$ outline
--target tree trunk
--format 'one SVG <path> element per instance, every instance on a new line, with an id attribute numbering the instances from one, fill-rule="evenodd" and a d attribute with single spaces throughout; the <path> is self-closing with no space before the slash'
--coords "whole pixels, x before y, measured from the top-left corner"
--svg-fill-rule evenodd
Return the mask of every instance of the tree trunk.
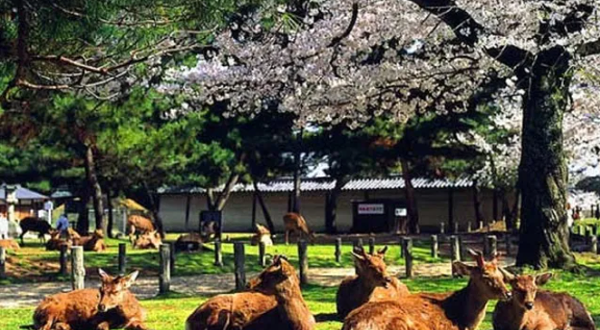
<path id="1" fill-rule="evenodd" d="M 329 234 L 333 234 L 337 233 L 336 219 L 337 217 L 337 201 L 342 189 L 348 181 L 348 179 L 344 177 L 336 179 L 335 185 L 332 191 L 328 195 L 327 193 L 326 208 L 325 222 L 326 232 Z"/>
<path id="2" fill-rule="evenodd" d="M 89 231 L 89 214 L 87 206 L 90 197 L 89 194 L 89 188 L 86 183 L 85 186 L 82 190 L 80 198 L 80 201 L 78 205 L 78 218 L 76 230 L 79 234 L 83 236 L 88 235 Z"/>
<path id="3" fill-rule="evenodd" d="M 106 233 L 109 238 L 113 238 L 114 217 L 113 210 L 113 206 L 111 198 L 111 192 L 107 187 L 106 192 L 107 203 L 108 213 L 108 218 L 107 231 Z"/>
<path id="4" fill-rule="evenodd" d="M 165 237 L 165 233 L 163 224 L 162 219 L 160 216 L 159 207 L 159 202 L 156 197 L 148 187 L 145 183 L 144 185 L 144 189 L 145 189 L 148 196 L 148 200 L 150 205 L 150 210 L 154 219 L 154 224 L 160 235 L 163 240 Z"/>
<path id="5" fill-rule="evenodd" d="M 484 217 L 482 211 L 481 194 L 481 190 L 478 184 L 478 182 L 476 178 L 474 181 L 473 179 L 473 203 L 476 223 L 480 223 L 484 221 Z"/>
<path id="6" fill-rule="evenodd" d="M 498 189 L 494 188 L 493 193 L 493 220 L 496 221 L 500 220 L 500 218 L 498 216 L 498 199 L 499 193 Z"/>
<path id="7" fill-rule="evenodd" d="M 303 129 L 301 129 L 297 136 L 296 146 L 294 154 L 294 159 L 295 163 L 294 172 L 293 179 L 294 177 L 294 189 L 292 199 L 292 211 L 300 214 L 300 210 L 301 180 L 302 157 L 301 153 L 302 147 Z"/>
<path id="8" fill-rule="evenodd" d="M 92 196 L 94 211 L 96 225 L 96 229 L 101 229 L 106 235 L 107 231 L 107 224 L 104 220 L 103 195 L 101 187 L 99 183 L 96 171 L 94 155 L 91 146 L 87 146 L 86 148 L 85 167 L 88 183 L 92 190 Z"/>
<path id="9" fill-rule="evenodd" d="M 502 189 L 500 193 L 501 197 L 501 201 L 502 217 L 504 219 L 506 226 L 507 231 L 510 231 L 514 229 L 514 223 L 511 210 L 508 199 L 507 192 L 505 189 Z"/>
<path id="10" fill-rule="evenodd" d="M 253 184 L 258 202 L 261 208 L 264 217 L 267 224 L 267 226 L 273 235 L 275 232 L 275 227 L 269 212 L 264 201 L 261 191 L 259 190 L 257 182 L 253 181 Z"/>
<path id="11" fill-rule="evenodd" d="M 570 54 L 563 48 L 558 46 L 539 53 L 535 62 L 530 69 L 528 92 L 524 98 L 523 105 L 524 111 L 522 141 L 522 155 L 519 167 L 519 186 L 522 196 L 520 236 L 517 266 L 529 265 L 535 268 L 572 268 L 576 263 L 568 243 L 568 229 L 566 209 L 567 197 L 567 168 L 563 146 L 562 121 L 569 102 L 569 89 L 571 81 Z"/>
<path id="12" fill-rule="evenodd" d="M 407 159 L 401 159 L 402 174 L 405 184 L 405 188 L 404 190 L 407 203 L 408 229 L 410 233 L 416 233 L 419 222 L 417 204 L 414 189 L 410 172 L 410 165 Z"/>
<path id="13" fill-rule="evenodd" d="M 186 232 L 189 231 L 190 210 L 191 204 L 191 195 L 192 194 L 188 193 L 186 199 L 185 221 L 185 228 Z"/>
<path id="14" fill-rule="evenodd" d="M 214 210 L 218 211 L 222 211 L 235 185 L 239 179 L 239 174 L 235 173 L 232 173 L 229 178 L 224 188 L 219 194 L 213 205 Z"/>

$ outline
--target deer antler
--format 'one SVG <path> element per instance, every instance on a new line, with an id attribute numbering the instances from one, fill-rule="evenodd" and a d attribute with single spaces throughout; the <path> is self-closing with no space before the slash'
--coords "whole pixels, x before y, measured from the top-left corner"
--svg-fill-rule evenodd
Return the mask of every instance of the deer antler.
<path id="1" fill-rule="evenodd" d="M 468 251 L 476 262 L 478 266 L 478 267 L 483 268 L 485 263 L 485 260 L 482 252 L 480 251 L 475 251 L 471 249 L 468 249 Z"/>

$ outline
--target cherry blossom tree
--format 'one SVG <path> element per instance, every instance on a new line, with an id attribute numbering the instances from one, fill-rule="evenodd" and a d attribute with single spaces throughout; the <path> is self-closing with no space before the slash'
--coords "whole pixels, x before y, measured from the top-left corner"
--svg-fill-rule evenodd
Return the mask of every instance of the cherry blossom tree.
<path id="1" fill-rule="evenodd" d="M 600 46 L 600 22 L 598 18 L 599 0 L 532 1 L 400 0 L 393 1 L 333 0 L 298 2 L 298 4 L 250 12 L 233 20 L 229 29 L 215 36 L 214 51 L 200 58 L 196 67 L 173 70 L 164 90 L 168 92 L 184 92 L 200 102 L 210 103 L 227 100 L 231 111 L 253 113 L 275 104 L 280 110 L 297 113 L 299 127 L 310 121 L 335 121 L 352 118 L 357 126 L 366 118 L 388 112 L 402 122 L 417 112 L 432 111 L 443 113 L 465 109 L 471 95 L 491 77 L 504 77 L 520 99 L 504 101 L 521 114 L 508 119 L 522 124 L 518 185 L 522 194 L 521 238 L 517 264 L 538 267 L 571 267 L 575 260 L 569 249 L 566 212 L 567 172 L 563 119 L 569 110 L 574 117 L 594 113 L 598 98 L 590 97 L 597 89 Z M 505 154 L 515 156 L 508 149 Z"/>

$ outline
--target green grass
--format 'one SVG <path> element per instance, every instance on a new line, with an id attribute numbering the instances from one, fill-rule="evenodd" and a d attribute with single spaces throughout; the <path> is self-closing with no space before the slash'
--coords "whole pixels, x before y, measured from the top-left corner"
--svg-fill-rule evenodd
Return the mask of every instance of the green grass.
<path id="1" fill-rule="evenodd" d="M 190 297 L 173 294 L 168 296 L 142 301 L 142 305 L 148 312 L 148 324 L 152 329 L 163 330 L 182 330 L 186 317 L 201 303 L 208 297 Z M 547 288 L 553 290 L 569 292 L 584 302 L 593 316 L 597 325 L 600 325 L 600 298 L 596 296 L 600 290 L 600 278 L 595 276 L 575 275 L 558 271 L 556 277 L 548 283 Z M 331 320 L 331 315 L 336 312 L 335 301 L 336 287 L 323 287 L 311 285 L 303 289 L 303 294 L 311 311 L 319 321 L 317 329 L 322 330 L 337 330 L 341 328 L 341 322 Z M 404 281 L 412 292 L 426 291 L 435 292 L 441 292 L 460 289 L 466 284 L 467 279 L 454 279 L 446 277 L 438 278 L 423 278 Z M 30 324 L 33 308 L 0 309 L 0 329 L 17 329 L 22 325 Z M 488 305 L 487 315 L 480 329 L 491 329 L 491 314 L 495 305 L 495 301 Z M 600 268 L 597 260 L 589 264 L 595 269 Z"/>
<path id="2" fill-rule="evenodd" d="M 28 275 L 0 280 L 0 285 L 37 281 L 66 281 L 69 277 L 61 277 L 57 275 L 59 251 L 45 251 L 42 244 L 36 240 L 26 241 L 26 246 L 16 252 L 9 252 L 12 262 L 22 270 L 20 274 L 31 273 Z M 233 252 L 233 240 L 245 239 L 243 236 L 234 236 L 232 242 L 226 242 L 222 243 L 223 261 L 223 267 L 214 267 L 214 252 L 210 251 L 186 253 L 177 253 L 176 258 L 176 270 L 172 276 L 186 276 L 202 274 L 215 274 L 230 273 L 234 272 Z M 352 246 L 349 242 L 342 246 L 342 258 L 340 263 L 335 262 L 334 254 L 335 250 L 334 245 L 308 245 L 309 267 L 352 267 L 353 263 L 351 253 Z M 116 273 L 118 265 L 118 244 L 129 241 L 113 239 L 107 239 L 108 250 L 102 253 L 90 252 L 85 252 L 85 267 L 91 270 L 86 273 L 94 277 L 96 272 L 91 269 L 100 267 L 109 272 Z M 159 256 L 156 250 L 134 250 L 128 243 L 127 256 L 127 269 L 132 270 L 141 270 L 143 276 L 156 276 L 159 270 Z M 430 257 L 429 243 L 424 241 L 416 241 L 413 250 L 415 263 L 422 263 L 441 262 L 446 258 L 434 258 Z M 285 245 L 280 244 L 267 247 L 266 253 L 271 255 L 284 254 L 294 263 L 298 261 L 296 244 Z M 258 261 L 258 247 L 247 244 L 245 248 L 246 256 L 246 269 L 250 272 L 257 272 L 261 270 Z M 404 265 L 404 260 L 400 258 L 400 246 L 396 245 L 390 245 L 386 255 L 386 260 L 389 265 Z M 167 240 L 174 240 L 175 236 L 168 235 Z M 213 249 L 213 245 L 208 243 L 207 248 Z M 377 249 L 382 249 L 383 245 L 376 245 Z"/>

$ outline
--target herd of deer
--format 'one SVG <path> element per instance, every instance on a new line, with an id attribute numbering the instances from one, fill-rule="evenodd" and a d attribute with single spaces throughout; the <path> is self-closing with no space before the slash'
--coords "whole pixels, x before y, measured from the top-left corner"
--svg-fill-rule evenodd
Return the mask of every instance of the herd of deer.
<path id="1" fill-rule="evenodd" d="M 482 252 L 469 251 L 476 265 L 469 265 L 459 261 L 453 263 L 454 273 L 471 278 L 465 287 L 455 292 L 439 293 L 410 293 L 406 286 L 388 273 L 384 259 L 387 247 L 372 254 L 367 253 L 359 246 L 353 252 L 356 274 L 343 280 L 338 289 L 336 299 L 338 319 L 343 320 L 343 330 L 475 330 L 483 320 L 489 300 L 499 300 L 493 314 L 494 330 L 595 330 L 594 321 L 581 302 L 569 294 L 537 290 L 550 279 L 551 274 L 515 276 L 498 265 L 497 257 L 485 262 Z M 249 282 L 244 292 L 214 296 L 199 306 L 187 319 L 185 325 L 185 330 L 270 329 L 313 330 L 317 323 L 303 297 L 298 276 L 295 269 L 284 256 L 276 255 L 269 266 Z M 138 330 L 146 330 L 144 311 L 129 289 L 139 273 L 114 277 L 99 269 L 101 281 L 100 289 L 86 289 L 52 295 L 43 300 L 34 312 L 32 330 L 82 330 L 86 329 L 105 330 L 119 328 Z M 301 215 L 290 213 L 285 215 L 286 244 L 289 240 L 288 230 L 309 238 L 313 237 Z M 253 243 L 264 242 L 270 234 L 265 227 L 258 225 Z M 156 233 L 152 226 L 142 230 L 136 226 L 130 232 L 141 231 L 143 236 Z"/>

